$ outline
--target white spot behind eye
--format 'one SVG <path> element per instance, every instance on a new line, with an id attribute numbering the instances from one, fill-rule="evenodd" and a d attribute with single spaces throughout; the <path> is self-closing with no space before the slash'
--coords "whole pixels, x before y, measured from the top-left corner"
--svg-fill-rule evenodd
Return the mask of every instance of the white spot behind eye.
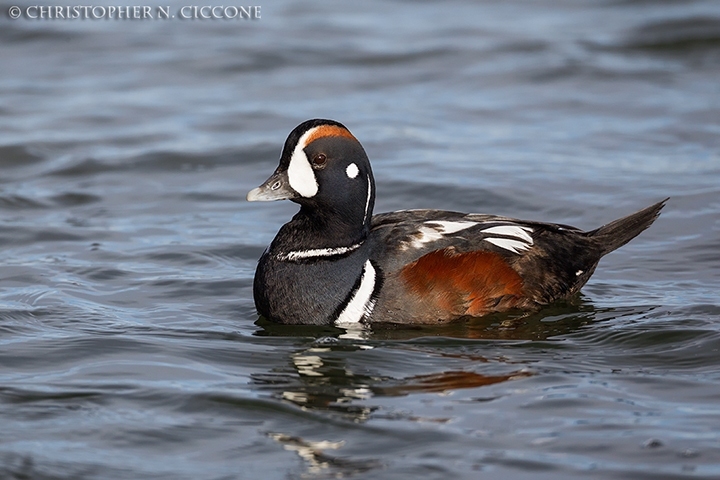
<path id="1" fill-rule="evenodd" d="M 352 179 L 356 178 L 359 172 L 359 170 L 356 164 L 352 163 L 347 166 L 346 171 L 347 176 Z"/>

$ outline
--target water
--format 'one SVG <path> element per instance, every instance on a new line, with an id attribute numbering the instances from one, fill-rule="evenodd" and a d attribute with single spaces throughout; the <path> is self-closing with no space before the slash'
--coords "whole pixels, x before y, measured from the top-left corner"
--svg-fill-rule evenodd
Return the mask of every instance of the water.
<path id="1" fill-rule="evenodd" d="M 720 478 L 720 155 L 720 5 L 714 1 L 420 2 L 275 2 L 263 5 L 260 20 L 11 20 L 4 0 L 0 13 L 0 477 L 17 479 L 442 478 L 625 478 L 639 479 Z M 669 196 L 665 212 L 651 229 L 604 260 L 580 297 L 525 318 L 501 316 L 439 328 L 376 331 L 364 339 L 344 338 L 340 329 L 284 327 L 257 321 L 250 286 L 257 257 L 297 207 L 290 203 L 248 204 L 243 195 L 272 173 L 285 137 L 297 123 L 317 116 L 343 121 L 368 149 L 378 182 L 377 211 L 427 207 L 500 214 L 592 228 Z M 172 14 L 185 4 L 168 0 Z"/>

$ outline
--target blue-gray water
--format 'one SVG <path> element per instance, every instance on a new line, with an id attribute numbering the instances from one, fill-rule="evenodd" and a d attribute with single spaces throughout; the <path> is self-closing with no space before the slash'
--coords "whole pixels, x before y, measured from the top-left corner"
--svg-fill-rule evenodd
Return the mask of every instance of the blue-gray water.
<path id="1" fill-rule="evenodd" d="M 276 0 L 263 4 L 259 20 L 10 20 L 11 1 L 0 0 L 0 479 L 283 479 L 288 478 L 427 479 L 641 479 L 720 478 L 720 4 L 715 1 L 603 1 L 297 2 Z M 377 211 L 427 207 L 500 214 L 592 228 L 669 196 L 671 200 L 655 226 L 604 260 L 579 298 L 526 318 L 502 316 L 438 329 L 378 331 L 363 339 L 346 338 L 334 329 L 283 328 L 258 322 L 250 290 L 256 259 L 297 206 L 289 203 L 248 204 L 243 196 L 274 170 L 283 140 L 296 123 L 317 116 L 343 121 L 367 148 L 378 183 Z M 167 0 L 173 15 L 187 3 Z"/>

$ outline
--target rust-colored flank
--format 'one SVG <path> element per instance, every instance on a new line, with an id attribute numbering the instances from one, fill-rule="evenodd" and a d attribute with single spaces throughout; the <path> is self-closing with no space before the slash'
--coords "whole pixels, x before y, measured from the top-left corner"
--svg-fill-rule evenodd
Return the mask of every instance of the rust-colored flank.
<path id="1" fill-rule="evenodd" d="M 418 295 L 429 307 L 459 315 L 479 316 L 500 309 L 510 309 L 523 299 L 523 280 L 499 254 L 486 251 L 458 253 L 452 248 L 430 252 L 402 269 L 401 274 L 410 291 Z"/>

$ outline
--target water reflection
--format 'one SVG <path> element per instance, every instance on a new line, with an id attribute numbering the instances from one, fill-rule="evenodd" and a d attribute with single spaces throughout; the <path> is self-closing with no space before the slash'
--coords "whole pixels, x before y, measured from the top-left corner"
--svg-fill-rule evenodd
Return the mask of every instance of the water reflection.
<path id="1" fill-rule="evenodd" d="M 535 374 L 526 362 L 518 364 L 493 352 L 494 347 L 512 342 L 536 342 L 571 333 L 592 322 L 602 321 L 604 315 L 579 297 L 532 314 L 520 313 L 501 314 L 435 327 L 389 326 L 352 332 L 332 327 L 276 325 L 260 318 L 256 323 L 258 336 L 278 336 L 299 339 L 307 344 L 289 354 L 285 366 L 253 375 L 252 380 L 258 389 L 268 391 L 279 400 L 290 403 L 305 411 L 321 412 L 354 423 L 367 423 L 371 418 L 400 419 L 408 421 L 443 423 L 450 421 L 451 417 L 419 416 L 411 411 L 399 413 L 388 409 L 383 400 L 393 397 L 429 394 L 446 395 L 458 390 L 486 387 L 529 377 Z M 315 478 L 350 474 L 375 468 L 379 463 L 375 460 L 345 460 L 342 456 L 353 456 L 341 438 L 303 438 L 287 432 L 275 432 L 267 434 L 287 450 L 295 451 L 305 463 L 307 477 Z M 392 353 L 400 351 L 402 355 L 395 357 Z"/>
<path id="2" fill-rule="evenodd" d="M 523 371 L 517 371 L 510 374 L 500 375 L 484 375 L 473 372 L 461 371 L 447 371 L 439 373 L 415 376 L 403 379 L 398 385 L 386 386 L 380 386 L 374 389 L 375 393 L 379 395 L 393 396 L 406 395 L 414 393 L 444 393 L 453 390 L 485 386 L 525 377 L 531 376 L 531 372 Z"/>
<path id="3" fill-rule="evenodd" d="M 274 395 L 305 409 L 320 410 L 339 414 L 355 422 L 365 422 L 377 408 L 368 402 L 374 397 L 400 396 L 421 393 L 446 393 L 460 389 L 475 388 L 531 376 L 531 372 L 521 368 L 498 374 L 479 373 L 471 370 L 478 362 L 491 364 L 484 369 L 491 369 L 504 362 L 496 360 L 490 361 L 482 357 L 462 355 L 455 356 L 466 366 L 439 372 L 419 373 L 398 378 L 374 372 L 364 364 L 362 358 L 353 359 L 348 353 L 348 345 L 339 344 L 335 347 L 313 347 L 295 352 L 289 357 L 294 371 L 253 374 L 253 381 L 263 389 L 274 390 Z M 404 349 L 407 353 L 425 357 L 449 357 L 451 354 L 435 352 L 432 348 L 424 349 L 414 347 Z M 355 346 L 358 351 L 373 348 L 366 345 Z M 349 365 L 349 360 L 357 360 L 358 367 L 354 368 Z M 503 370 L 508 370 L 507 365 L 500 365 Z M 343 355 L 336 354 L 344 351 Z"/>
<path id="4" fill-rule="evenodd" d="M 384 347 L 323 337 L 308 348 L 300 349 L 289 355 L 288 370 L 254 374 L 252 380 L 260 390 L 270 390 L 275 398 L 292 404 L 304 411 L 321 412 L 356 424 L 369 422 L 374 413 L 379 412 L 378 418 L 419 422 L 446 423 L 449 417 L 419 416 L 414 414 L 389 411 L 378 404 L 373 404 L 373 399 L 421 394 L 445 394 L 455 390 L 481 387 L 531 376 L 531 372 L 521 368 L 502 374 L 486 374 L 470 370 L 452 370 L 396 377 L 380 373 L 370 366 L 374 363 L 362 357 Z M 290 432 L 275 431 L 267 434 L 286 450 L 293 451 L 304 461 L 306 471 L 302 478 L 341 478 L 383 466 L 378 459 L 357 459 L 358 453 L 345 445 L 345 437 L 319 438 L 302 437 Z M 488 359 L 475 355 L 451 354 L 410 346 L 404 349 L 409 355 L 432 356 L 436 360 L 451 357 L 468 365 L 493 364 Z"/>
<path id="5" fill-rule="evenodd" d="M 334 473 L 331 478 L 341 478 L 354 474 L 364 472 L 379 466 L 378 462 L 373 460 L 359 461 L 346 459 L 326 453 L 327 450 L 337 450 L 344 446 L 345 441 L 309 441 L 300 437 L 277 433 L 269 433 L 268 436 L 282 445 L 285 450 L 294 451 L 304 460 L 308 468 L 303 478 L 320 478 L 330 471 Z"/>
<path id="6" fill-rule="evenodd" d="M 496 315 L 435 327 L 397 327 L 368 330 L 363 339 L 348 339 L 345 330 L 331 327 L 277 325 L 260 318 L 256 324 L 262 328 L 256 335 L 283 336 L 298 338 L 315 338 L 308 347 L 296 350 L 288 357 L 287 368 L 282 371 L 266 372 L 253 375 L 253 381 L 262 389 L 272 390 L 275 396 L 305 409 L 321 410 L 340 414 L 358 422 L 366 421 L 376 408 L 369 402 L 372 398 L 427 393 L 447 393 L 455 390 L 482 387 L 530 376 L 532 372 L 522 368 L 509 369 L 510 362 L 501 358 L 489 359 L 474 353 L 449 351 L 436 343 L 445 339 L 521 341 L 543 341 L 552 337 L 571 333 L 595 320 L 595 311 L 590 305 L 576 299 L 569 303 L 556 305 L 534 314 L 521 313 Z M 403 350 L 407 355 L 421 357 L 426 364 L 410 365 L 409 374 L 399 377 L 383 373 L 376 363 L 381 354 L 370 360 L 352 353 L 385 348 L 388 340 L 393 341 L 392 350 Z M 438 372 L 432 368 L 450 358 L 458 363 L 452 367 Z M 435 343 L 423 344 L 422 338 L 435 338 Z M 481 372 L 477 371 L 480 364 L 484 364 Z"/>

